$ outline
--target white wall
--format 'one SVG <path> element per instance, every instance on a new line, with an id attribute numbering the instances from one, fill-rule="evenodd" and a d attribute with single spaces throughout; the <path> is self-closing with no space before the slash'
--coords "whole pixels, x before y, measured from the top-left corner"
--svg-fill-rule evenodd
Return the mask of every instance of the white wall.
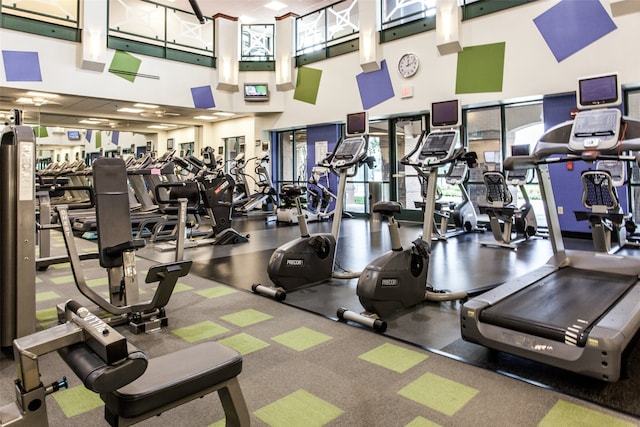
<path id="1" fill-rule="evenodd" d="M 533 19 L 556 4 L 558 0 L 540 0 L 535 2 L 464 22 L 461 26 L 461 40 L 463 47 L 506 41 L 506 49 L 503 90 L 497 93 L 455 95 L 457 54 L 440 56 L 435 45 L 435 32 L 431 31 L 381 45 L 381 57 L 387 60 L 396 96 L 370 109 L 370 117 L 379 117 L 427 110 L 433 101 L 459 98 L 464 106 L 574 91 L 577 77 L 613 71 L 618 71 L 623 84 L 640 82 L 640 62 L 635 51 L 635 45 L 640 38 L 640 15 L 636 13 L 615 17 L 616 30 L 558 64 L 534 24 Z M 201 144 L 219 145 L 221 138 L 242 135 L 237 132 L 246 125 L 247 142 L 261 138 L 264 130 L 343 121 L 346 114 L 363 110 L 355 78 L 361 71 L 357 52 L 314 63 L 309 66 L 323 71 L 317 102 L 313 105 L 293 99 L 294 91 L 279 92 L 273 89 L 270 103 L 244 103 L 241 92 L 232 93 L 215 90 L 218 71 L 209 68 L 135 55 L 143 60 L 139 73 L 157 75 L 159 79 L 139 78 L 133 83 L 109 73 L 83 70 L 77 67 L 80 50 L 76 44 L 9 30 L 0 30 L 0 49 L 6 50 L 38 51 L 43 82 L 7 82 L 3 73 L 2 86 L 114 99 L 192 107 L 191 87 L 212 85 L 217 109 L 244 112 L 284 112 L 266 120 L 256 120 L 252 127 L 243 120 L 238 123 L 223 122 L 203 125 Z M 396 71 L 397 60 L 406 52 L 416 52 L 421 60 L 420 72 L 410 80 L 403 80 Z M 274 73 L 245 73 L 240 73 L 239 83 L 267 81 L 274 87 Z M 402 100 L 398 95 L 403 84 L 414 86 L 414 97 Z M 166 134 L 158 133 L 158 149 L 166 145 Z M 608 11 L 611 0 L 600 0 Z M 107 56 L 109 62 L 114 52 L 109 51 Z"/>

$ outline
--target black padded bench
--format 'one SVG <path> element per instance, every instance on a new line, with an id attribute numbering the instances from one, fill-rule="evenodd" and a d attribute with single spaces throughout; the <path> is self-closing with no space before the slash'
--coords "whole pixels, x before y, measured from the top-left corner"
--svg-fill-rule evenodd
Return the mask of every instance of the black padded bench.
<path id="1" fill-rule="evenodd" d="M 112 392 L 101 393 L 101 397 L 105 404 L 105 418 L 112 427 L 128 426 L 157 415 L 192 400 L 217 391 L 223 407 L 227 426 L 250 426 L 250 416 L 236 376 L 242 371 L 242 357 L 238 352 L 223 345 L 213 342 L 205 342 L 173 353 L 150 359 L 143 375 L 130 383 Z"/>

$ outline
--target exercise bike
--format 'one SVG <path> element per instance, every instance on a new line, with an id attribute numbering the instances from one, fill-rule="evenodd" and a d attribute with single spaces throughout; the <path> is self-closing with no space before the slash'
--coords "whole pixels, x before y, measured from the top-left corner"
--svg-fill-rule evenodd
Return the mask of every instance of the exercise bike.
<path id="1" fill-rule="evenodd" d="M 435 207 L 438 169 L 458 161 L 465 161 L 471 168 L 477 164 L 477 158 L 475 152 L 466 152 L 464 148 L 460 147 L 459 130 L 437 131 L 421 135 L 414 149 L 402 159 L 401 163 L 414 167 L 419 174 L 425 177 L 427 184 L 422 237 L 413 241 L 410 248 L 403 249 L 399 233 L 399 226 L 394 216 L 402 211 L 401 203 L 387 201 L 375 203 L 373 211 L 387 216 L 392 246 L 391 250 L 368 264 L 360 275 L 357 285 L 357 294 L 365 312 L 357 313 L 342 307 L 336 312 L 339 320 L 352 321 L 374 329 L 379 332 L 384 332 L 388 324 L 381 318 L 401 309 L 406 308 L 427 300 L 440 301 L 464 299 L 468 294 L 464 291 L 451 293 L 436 290 L 428 285 L 427 281 L 433 228 L 432 223 Z"/>
<path id="2" fill-rule="evenodd" d="M 277 288 L 273 288 L 258 284 L 254 284 L 252 288 L 254 292 L 273 297 L 282 301 L 286 296 L 286 291 L 294 290 L 306 286 L 317 284 L 332 278 L 349 279 L 358 277 L 359 273 L 349 272 L 338 272 L 334 270 L 335 257 L 342 216 L 344 198 L 347 179 L 356 175 L 359 167 L 366 163 L 369 167 L 373 167 L 373 157 L 367 157 L 368 147 L 368 135 L 362 135 L 339 140 L 333 152 L 321 163 L 339 176 L 339 187 L 331 233 L 309 234 L 306 219 L 299 202 L 298 206 L 298 222 L 300 230 L 300 237 L 277 248 L 273 253 L 269 261 L 267 270 L 270 278 Z"/>

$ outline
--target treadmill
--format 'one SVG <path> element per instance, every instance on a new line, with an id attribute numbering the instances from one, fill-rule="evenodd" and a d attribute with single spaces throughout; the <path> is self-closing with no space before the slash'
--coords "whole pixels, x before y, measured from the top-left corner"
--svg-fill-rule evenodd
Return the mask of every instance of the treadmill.
<path id="1" fill-rule="evenodd" d="M 618 109 L 600 108 L 578 112 L 574 120 L 557 125 L 546 132 L 539 140 L 531 155 L 511 156 L 505 160 L 505 169 L 534 168 L 539 180 L 553 251 L 553 255 L 545 265 L 466 302 L 461 309 L 461 334 L 463 339 L 497 350 L 609 382 L 619 381 L 624 351 L 640 328 L 640 258 L 587 251 L 573 251 L 565 250 L 549 173 L 549 164 L 571 161 L 621 160 L 627 162 L 637 162 L 640 158 L 629 153 L 640 151 L 640 120 L 622 116 Z"/>

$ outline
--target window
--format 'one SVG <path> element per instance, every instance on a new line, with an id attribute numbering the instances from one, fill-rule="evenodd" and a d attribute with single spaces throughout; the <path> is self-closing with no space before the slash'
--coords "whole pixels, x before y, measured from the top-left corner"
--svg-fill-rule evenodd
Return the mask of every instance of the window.
<path id="1" fill-rule="evenodd" d="M 197 24 L 197 18 L 193 13 L 160 5 L 146 0 L 127 0 L 126 2 L 114 1 L 108 2 L 108 48 L 133 52 L 203 65 L 213 66 L 214 27 L 213 20 L 205 17 L 205 24 Z"/>
<path id="2" fill-rule="evenodd" d="M 635 161 L 633 162 L 631 168 L 630 185 L 632 209 L 632 221 L 637 224 L 640 223 L 640 169 Z M 640 117 L 640 89 L 638 89 L 627 92 L 627 98 L 626 115 L 636 118 Z"/>
<path id="3" fill-rule="evenodd" d="M 358 21 L 358 0 L 345 0 L 296 19 L 296 55 L 305 57 L 304 63 L 356 50 L 357 46 L 349 46 L 346 42 L 357 39 L 359 30 Z"/>
<path id="4" fill-rule="evenodd" d="M 241 30 L 241 61 L 274 61 L 274 25 L 242 25 Z"/>
<path id="5" fill-rule="evenodd" d="M 401 164 L 400 160 L 414 149 L 419 139 L 423 128 L 422 119 L 418 118 L 400 119 L 395 122 L 395 135 L 398 169 L 398 177 L 396 182 L 397 200 L 402 204 L 405 209 L 419 209 L 419 204 L 423 202 L 422 187 L 418 172 L 412 167 Z"/>
<path id="6" fill-rule="evenodd" d="M 369 213 L 369 202 L 370 191 L 373 185 L 381 190 L 381 194 L 377 195 L 380 200 L 389 200 L 388 190 L 391 173 L 390 166 L 389 123 L 390 122 L 386 121 L 369 122 L 368 156 L 374 156 L 375 162 L 375 167 L 371 169 L 363 165 L 359 168 L 357 174 L 353 177 L 348 179 L 345 191 L 345 209 L 350 212 L 359 213 Z"/>
<path id="7" fill-rule="evenodd" d="M 308 178 L 307 163 L 307 136 L 306 129 L 279 132 L 277 137 L 278 147 L 278 155 L 279 159 L 277 175 L 277 184 L 278 188 L 283 184 L 287 183 L 306 184 Z"/>
<path id="8" fill-rule="evenodd" d="M 470 198 L 476 209 L 479 213 L 478 205 L 485 205 L 485 191 L 483 181 L 483 172 L 490 170 L 502 170 L 502 132 L 501 109 L 499 106 L 479 109 L 468 110 L 462 115 L 466 117 L 466 138 L 468 150 L 476 153 L 478 157 L 478 167 L 470 169 L 469 175 L 468 188 Z"/>
<path id="9" fill-rule="evenodd" d="M 430 16 L 433 17 L 436 13 L 436 0 L 381 0 L 382 29 L 386 29 L 401 25 Z"/>
<path id="10" fill-rule="evenodd" d="M 513 146 L 528 146 L 528 152 L 531 153 L 535 145 L 544 132 L 544 124 L 542 118 L 542 102 L 535 102 L 537 103 L 510 105 L 505 107 L 504 118 L 506 132 L 505 151 L 504 155 L 507 157 L 511 155 Z M 520 207 L 526 202 L 530 202 L 536 215 L 537 226 L 547 226 L 543 203 L 537 179 L 537 178 L 532 170 L 529 175 L 527 184 L 523 185 L 518 191 L 512 188 L 513 198 L 513 205 Z"/>

